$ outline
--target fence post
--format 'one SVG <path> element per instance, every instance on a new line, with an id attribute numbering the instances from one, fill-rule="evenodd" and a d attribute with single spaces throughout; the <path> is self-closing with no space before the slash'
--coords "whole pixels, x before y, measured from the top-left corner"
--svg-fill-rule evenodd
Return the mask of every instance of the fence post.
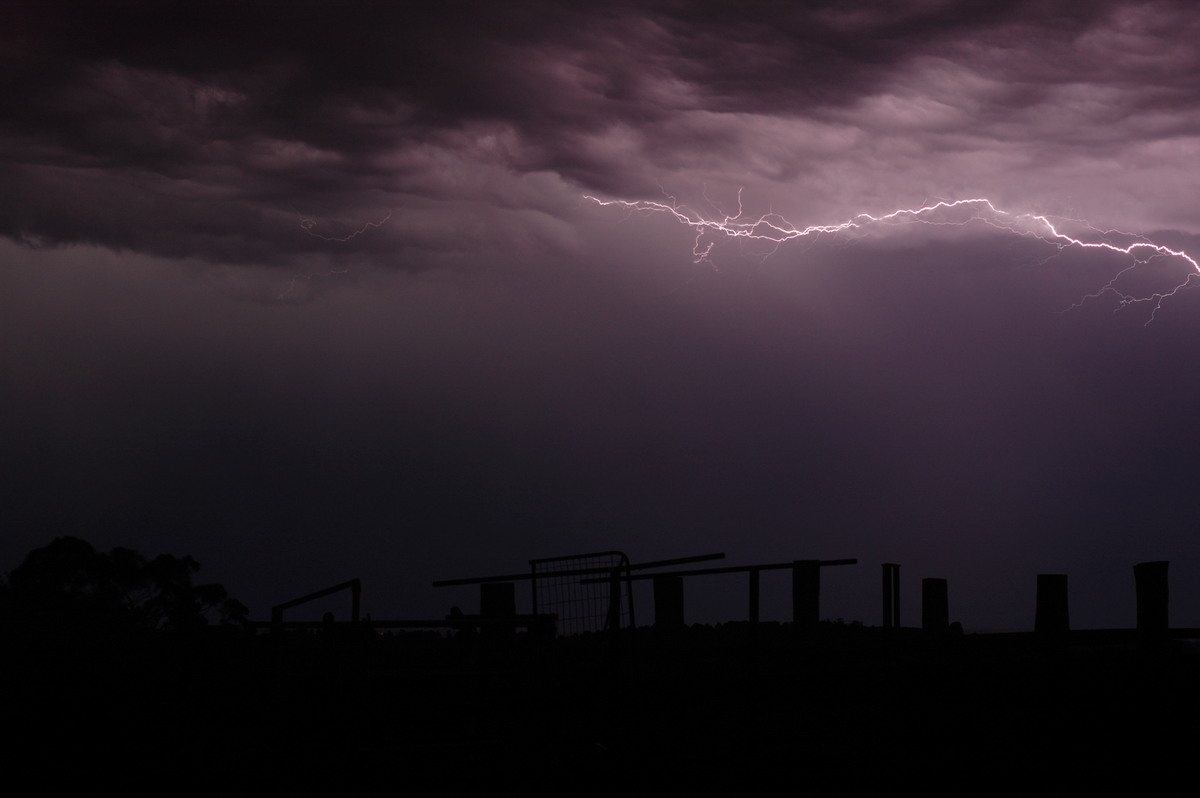
<path id="1" fill-rule="evenodd" d="M 760 617 L 760 573 L 759 569 L 755 568 L 749 571 L 749 620 L 751 624 L 755 624 L 759 623 Z"/>
<path id="2" fill-rule="evenodd" d="M 793 560 L 793 580 L 792 589 L 793 611 L 793 624 L 799 629 L 811 629 L 816 627 L 819 621 L 820 567 L 820 560 Z"/>
<path id="3" fill-rule="evenodd" d="M 895 563 L 882 563 L 882 582 L 883 628 L 900 628 L 899 573 L 900 565 Z"/>
<path id="4" fill-rule="evenodd" d="M 1137 628 L 1139 632 L 1149 634 L 1165 633 L 1169 629 L 1168 614 L 1168 585 L 1167 574 L 1169 561 L 1153 561 L 1135 564 L 1134 568 L 1137 603 Z"/>
<path id="5" fill-rule="evenodd" d="M 516 613 L 515 594 L 515 585 L 511 582 L 480 583 L 480 617 L 484 621 L 482 632 L 486 637 L 503 637 L 515 635 L 515 617 Z M 512 624 L 488 623 L 498 619 L 513 619 Z"/>
<path id="6" fill-rule="evenodd" d="M 1037 579 L 1037 591 L 1035 621 L 1035 633 L 1044 637 L 1063 636 L 1069 631 L 1068 583 L 1066 574 L 1038 574 Z"/>
<path id="7" fill-rule="evenodd" d="M 927 632 L 942 633 L 948 631 L 949 624 L 947 579 L 939 578 L 923 578 L 922 583 L 922 628 Z"/>
<path id="8" fill-rule="evenodd" d="M 621 630 L 621 596 L 620 573 L 619 569 L 613 567 L 609 573 L 608 592 L 608 606 L 605 626 L 608 631 L 615 634 Z"/>

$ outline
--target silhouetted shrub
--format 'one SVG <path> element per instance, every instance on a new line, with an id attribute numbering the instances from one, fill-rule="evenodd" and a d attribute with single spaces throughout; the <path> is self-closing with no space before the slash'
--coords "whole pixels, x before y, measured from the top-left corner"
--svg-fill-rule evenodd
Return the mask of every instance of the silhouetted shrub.
<path id="1" fill-rule="evenodd" d="M 131 549 L 118 547 L 106 554 L 98 552 L 84 540 L 67 535 L 29 553 L 23 562 L 9 574 L 0 602 L 4 615 L 10 618 L 96 626 L 145 628 L 182 631 L 208 626 L 211 618 L 222 624 L 243 624 L 249 611 L 245 606 L 229 596 L 220 584 L 193 584 L 192 576 L 200 566 L 191 556 L 177 557 L 165 554 L 149 559 Z"/>

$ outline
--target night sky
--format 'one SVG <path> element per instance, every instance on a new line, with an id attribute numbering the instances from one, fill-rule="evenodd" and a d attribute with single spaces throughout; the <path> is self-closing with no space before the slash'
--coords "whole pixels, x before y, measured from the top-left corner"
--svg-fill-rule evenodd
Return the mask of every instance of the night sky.
<path id="1" fill-rule="evenodd" d="M 1037 573 L 1068 573 L 1073 627 L 1132 626 L 1134 562 L 1170 559 L 1172 624 L 1200 626 L 1200 367 L 1200 290 L 1123 306 L 1117 293 L 1165 292 L 1189 279 L 1186 261 L 1158 257 L 1136 268 L 1126 255 L 1060 247 L 983 223 L 883 225 L 771 245 L 712 236 L 708 259 L 694 262 L 694 232 L 666 214 L 603 207 L 583 197 L 676 202 L 709 219 L 734 213 L 777 214 L 803 228 L 945 199 L 988 197 L 1003 209 L 1070 219 L 1076 233 L 1117 229 L 1200 254 L 1200 16 L 1191 3 L 925 2 L 904 3 L 489 3 L 241 2 L 7 3 L 0 40 L 0 572 L 58 535 L 199 559 L 201 581 L 219 581 L 264 620 L 271 605 L 354 576 L 364 580 L 363 609 L 376 617 L 441 617 L 454 603 L 474 612 L 474 590 L 433 590 L 432 580 L 525 570 L 529 558 L 617 548 L 639 561 L 724 550 L 729 564 L 856 556 L 860 565 L 825 572 L 823 616 L 879 623 L 879 562 L 901 562 L 904 623 L 919 624 L 919 578 L 948 578 L 951 616 L 971 631 L 1032 628 Z M 710 577 L 687 583 L 689 621 L 741 620 L 747 611 L 740 577 Z M 764 616 L 785 619 L 788 583 L 764 574 Z"/>

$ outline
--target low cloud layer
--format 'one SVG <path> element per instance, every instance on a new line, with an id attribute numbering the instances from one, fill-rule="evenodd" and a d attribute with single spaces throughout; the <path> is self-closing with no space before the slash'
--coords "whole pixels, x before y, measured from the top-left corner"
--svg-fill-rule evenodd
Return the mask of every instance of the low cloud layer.
<path id="1" fill-rule="evenodd" d="M 5 31 L 1 233 L 27 245 L 83 243 L 173 257 L 261 266 L 328 260 L 328 243 L 395 212 L 385 227 L 355 242 L 354 256 L 398 269 L 423 269 L 445 252 L 529 245 L 533 251 L 571 251 L 581 192 L 623 197 L 673 195 L 698 203 L 705 191 L 726 204 L 740 185 L 755 208 L 773 208 L 804 223 L 837 221 L 858 210 L 883 211 L 931 198 L 986 194 L 1017 208 L 1089 217 L 1104 225 L 1196 231 L 1185 208 L 1198 180 L 1186 164 L 1196 150 L 1196 20 L 1186 4 L 949 4 L 803 4 L 796 8 L 608 4 L 578 11 L 556 3 L 511 5 L 461 3 L 415 11 L 386 4 L 254 3 L 23 5 Z"/>

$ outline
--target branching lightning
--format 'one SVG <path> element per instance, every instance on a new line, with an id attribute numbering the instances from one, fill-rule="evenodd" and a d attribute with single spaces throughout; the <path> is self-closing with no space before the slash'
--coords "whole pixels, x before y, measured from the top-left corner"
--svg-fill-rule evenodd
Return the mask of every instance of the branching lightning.
<path id="1" fill-rule="evenodd" d="M 293 207 L 292 209 L 299 219 L 299 225 L 307 234 L 323 241 L 337 243 L 346 243 L 373 228 L 380 228 L 391 219 L 395 209 L 389 209 L 386 215 L 378 221 L 365 223 L 359 228 L 344 236 L 328 236 L 318 233 L 313 230 L 319 223 L 316 217 L 303 215 Z M 326 271 L 309 273 L 301 276 L 304 280 L 311 282 L 315 278 L 328 278 L 348 273 L 347 269 L 331 269 Z M 277 296 L 277 300 L 284 300 L 296 290 L 298 286 L 297 278 L 293 278 L 286 289 Z"/>
<path id="2" fill-rule="evenodd" d="M 588 194 L 584 198 L 605 207 L 616 206 L 627 210 L 669 214 L 696 232 L 692 253 L 696 263 L 707 261 L 719 238 L 742 239 L 765 245 L 773 252 L 781 245 L 795 239 L 864 230 L 870 226 L 904 223 L 963 226 L 969 224 L 984 224 L 1003 231 L 1038 239 L 1062 251 L 1069 248 L 1103 250 L 1130 257 L 1132 261 L 1101 287 L 1070 307 L 1078 307 L 1088 300 L 1110 293 L 1118 299 L 1118 308 L 1145 303 L 1151 308 L 1146 324 L 1151 322 L 1164 302 L 1185 289 L 1200 284 L 1200 263 L 1191 255 L 1136 235 L 1117 230 L 1101 230 L 1079 220 L 1057 219 L 1037 213 L 1014 213 L 1000 209 L 989 199 L 980 197 L 956 200 L 941 200 L 913 208 L 900 208 L 879 216 L 862 212 L 843 222 L 798 227 L 774 212 L 753 218 L 745 214 L 739 190 L 737 212 L 732 214 L 715 207 L 718 213 L 707 217 L 667 196 L 665 201 L 637 200 L 604 200 Z M 1186 273 L 1182 280 L 1169 289 L 1140 295 L 1127 292 L 1116 285 L 1120 278 L 1157 257 L 1179 261 Z M 1091 241 L 1070 235 L 1061 229 L 1070 222 L 1081 225 L 1090 235 Z M 967 217 L 947 218 L 947 212 L 960 208 L 968 212 Z M 1115 237 L 1129 243 L 1113 243 Z"/>
<path id="3" fill-rule="evenodd" d="M 361 235 L 370 229 L 382 227 L 392 217 L 394 210 L 390 209 L 383 218 L 376 222 L 368 222 L 356 230 L 344 236 L 327 236 L 316 232 L 312 229 L 318 225 L 318 221 L 315 217 L 305 216 L 297 212 L 300 227 L 309 235 L 327 242 L 345 243 Z"/>

